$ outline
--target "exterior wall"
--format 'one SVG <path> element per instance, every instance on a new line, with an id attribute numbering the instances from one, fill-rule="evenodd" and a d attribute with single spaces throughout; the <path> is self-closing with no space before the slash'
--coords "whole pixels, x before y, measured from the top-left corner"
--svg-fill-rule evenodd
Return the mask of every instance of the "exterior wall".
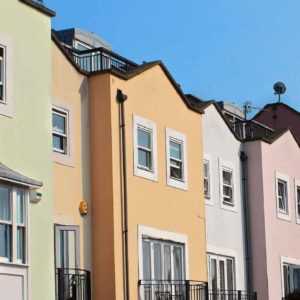
<path id="1" fill-rule="evenodd" d="M 64 109 L 68 112 L 69 120 L 69 133 L 68 142 L 70 146 L 68 155 L 53 153 L 54 189 L 54 224 L 65 225 L 79 226 L 80 234 L 80 268 L 90 270 L 91 268 L 91 220 L 90 181 L 89 158 L 89 149 L 88 90 L 87 78 L 77 72 L 53 42 L 52 47 L 53 75 L 52 73 L 52 102 L 56 107 Z M 87 216 L 82 217 L 79 212 L 79 205 L 81 201 L 87 201 L 89 212 Z"/>
<path id="2" fill-rule="evenodd" d="M 253 258 L 254 278 L 258 293 L 258 299 L 280 299 L 283 295 L 282 268 L 281 267 L 283 258 L 296 261 L 300 259 L 298 247 L 296 241 L 300 239 L 300 225 L 296 223 L 295 202 L 295 180 L 300 179 L 300 170 L 296 167 L 300 162 L 299 148 L 291 133 L 287 132 L 277 140 L 271 144 L 264 143 L 259 141 L 255 142 L 247 143 L 247 151 L 250 158 L 249 162 L 250 170 L 249 176 L 250 188 L 249 193 L 251 196 L 250 200 L 251 206 L 252 228 Z M 276 173 L 283 174 L 288 177 L 290 220 L 285 220 L 278 217 L 277 210 L 276 187 Z"/>
<path id="3" fill-rule="evenodd" d="M 295 204 L 295 180 L 300 180 L 300 171 L 298 167 L 300 160 L 300 155 L 299 148 L 289 131 L 271 145 L 263 143 L 262 148 L 263 176 L 264 192 L 265 221 L 268 226 L 266 226 L 266 236 L 267 262 L 269 286 L 269 299 L 281 299 L 283 293 L 281 263 L 282 257 L 292 258 L 290 259 L 300 260 L 299 247 L 295 241 L 300 240 L 300 225 L 296 223 Z M 286 175 L 289 180 L 289 204 L 290 220 L 286 221 L 278 218 L 277 211 L 275 182 L 276 172 Z"/>
<path id="4" fill-rule="evenodd" d="M 286 105 L 281 103 L 276 104 L 274 103 L 270 107 L 263 109 L 254 119 L 272 128 L 277 129 L 289 128 L 295 136 L 299 145 L 300 143 L 300 114 Z"/>
<path id="5" fill-rule="evenodd" d="M 250 221 L 251 243 L 251 264 L 252 282 L 253 288 L 258 294 L 258 299 L 261 300 L 269 299 L 268 288 L 266 253 L 266 228 L 267 224 L 265 219 L 264 192 L 262 162 L 262 144 L 259 140 L 255 142 L 246 143 L 244 147 L 248 157 L 247 165 L 248 169 L 248 185 L 248 201 Z"/>
<path id="6" fill-rule="evenodd" d="M 234 136 L 214 106 L 210 105 L 205 111 L 203 118 L 204 159 L 209 160 L 210 170 L 210 198 L 206 202 L 206 226 L 207 244 L 208 252 L 213 254 L 233 257 L 235 259 L 236 271 L 236 289 L 242 290 L 246 289 L 245 274 L 245 260 L 244 237 L 243 203 L 242 188 L 242 180 L 240 154 L 241 148 L 241 144 Z M 233 171 L 234 183 L 234 198 L 235 206 L 233 210 L 223 205 L 221 193 L 221 170 L 222 166 L 230 167 Z"/>
<path id="7" fill-rule="evenodd" d="M 116 99 L 117 88 L 121 90 L 129 97 L 125 104 L 126 140 L 127 153 L 128 211 L 129 271 L 130 299 L 138 299 L 139 261 L 139 229 L 141 225 L 160 230 L 187 236 L 187 254 L 189 262 L 187 279 L 207 281 L 206 258 L 205 215 L 202 184 L 203 180 L 201 167 L 202 161 L 202 130 L 196 128 L 201 128 L 201 116 L 187 108 L 163 72 L 160 66 L 156 66 L 129 80 L 125 81 L 111 75 L 98 75 L 91 78 L 92 136 L 93 172 L 93 180 L 98 182 L 93 191 L 94 198 L 93 221 L 94 228 L 98 233 L 94 240 L 94 252 L 98 251 L 98 261 L 106 261 L 105 265 L 94 264 L 95 273 L 99 274 L 99 285 L 95 289 L 95 296 L 100 298 L 111 295 L 118 299 L 122 298 L 122 248 L 121 215 L 119 128 L 119 115 Z M 133 115 L 137 115 L 152 121 L 157 125 L 158 180 L 154 181 L 134 176 L 133 145 Z M 166 153 L 166 128 L 171 128 L 185 134 L 187 139 L 188 181 L 188 190 L 182 190 L 167 186 Z M 114 287 L 110 282 L 105 291 L 104 287 L 108 279 L 114 277 Z M 105 249 L 100 241 L 104 241 Z M 105 178 L 105 184 L 100 182 Z"/>
<path id="8" fill-rule="evenodd" d="M 0 139 L 1 143 L 0 152 L 1 162 L 13 169 L 43 182 L 43 187 L 40 191 L 43 195 L 40 204 L 29 204 L 29 239 L 28 243 L 30 256 L 28 266 L 22 268 L 0 265 L 0 273 L 7 273 L 7 269 L 23 273 L 28 271 L 29 286 L 27 298 L 22 297 L 21 299 L 40 300 L 54 300 L 53 243 L 52 214 L 53 210 L 52 191 L 51 136 L 50 138 L 51 119 L 49 113 L 51 109 L 51 55 L 50 18 L 17 0 L 1 1 L 0 8 L 2 14 L 0 22 L 0 43 L 6 44 L 9 58 L 7 67 L 8 75 L 8 87 L 9 91 L 8 104 L 12 106 L 7 115 L 2 106 L 0 110 Z M 1 288 L 1 294 L 5 293 Z"/>

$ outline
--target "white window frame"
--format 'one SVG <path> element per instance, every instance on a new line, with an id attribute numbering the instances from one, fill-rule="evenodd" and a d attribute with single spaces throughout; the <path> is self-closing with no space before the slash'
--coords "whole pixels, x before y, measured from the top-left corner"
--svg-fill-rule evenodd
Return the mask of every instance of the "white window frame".
<path id="1" fill-rule="evenodd" d="M 283 269 L 285 264 L 295 265 L 300 266 L 300 259 L 296 259 L 294 258 L 281 256 L 280 262 L 281 270 L 281 284 L 282 298 L 286 297 L 285 296 L 284 283 L 284 269 Z"/>
<path id="2" fill-rule="evenodd" d="M 11 200 L 11 213 L 12 221 L 7 223 L 12 225 L 12 247 L 11 260 L 5 257 L 0 257 L 0 263 L 8 264 L 9 265 L 13 265 L 28 266 L 29 256 L 28 258 L 29 232 L 29 194 L 28 190 L 3 183 L 1 183 L 0 186 L 10 189 Z M 17 208 L 16 202 L 17 198 L 17 191 L 22 191 L 24 194 L 24 209 L 25 219 L 22 225 L 25 229 L 24 254 L 24 262 L 17 258 L 17 229 L 20 224 L 18 224 L 16 218 L 18 217 L 16 212 Z M 1 224 L 6 223 L 6 222 L 1 221 Z"/>
<path id="3" fill-rule="evenodd" d="M 167 169 L 167 184 L 170 186 L 180 189 L 187 190 L 188 188 L 188 175 L 187 154 L 187 142 L 186 135 L 169 128 L 166 128 L 166 151 L 167 163 L 166 162 Z M 173 141 L 172 140 L 181 144 L 182 146 L 182 168 L 183 178 L 180 180 L 171 177 L 170 172 L 171 165 L 170 148 L 170 141 Z"/>
<path id="4" fill-rule="evenodd" d="M 204 154 L 203 162 L 206 161 L 210 162 L 209 163 L 209 183 L 210 189 L 209 198 L 205 197 L 205 195 L 204 195 L 206 204 L 209 205 L 214 205 L 214 192 L 213 181 L 214 177 L 212 171 L 213 173 L 213 161 L 212 157 L 208 154 Z M 204 169 L 203 171 L 203 179 L 204 177 Z M 204 191 L 202 192 L 204 193 Z M 204 166 L 204 163 L 203 164 Z"/>
<path id="5" fill-rule="evenodd" d="M 7 61 L 6 54 L 7 50 L 5 46 L 0 44 L 0 48 L 3 50 L 3 57 L 0 56 L 0 60 L 2 61 L 2 75 L 3 81 L 4 82 L 0 81 L 0 85 L 2 86 L 3 90 L 3 96 L 2 100 L 0 97 L 0 102 L 4 104 L 5 104 L 7 100 L 6 97 L 6 67 Z"/>
<path id="6" fill-rule="evenodd" d="M 154 181 L 157 181 L 158 177 L 157 164 L 157 133 L 156 124 L 152 121 L 146 119 L 136 115 L 134 115 L 133 118 L 133 127 L 134 149 L 134 175 L 140 177 Z M 148 170 L 139 166 L 138 161 L 138 128 L 141 128 L 140 127 L 151 132 L 152 156 L 151 154 L 152 160 L 152 169 Z"/>
<path id="7" fill-rule="evenodd" d="M 290 185 L 289 176 L 286 175 L 278 172 L 276 172 L 275 177 L 275 188 L 276 208 L 277 217 L 283 220 L 290 221 L 291 220 L 290 207 L 290 194 L 291 196 L 290 189 Z M 278 188 L 278 183 L 279 181 L 283 181 L 286 182 L 287 192 L 287 204 L 286 202 L 287 211 L 285 212 L 279 209 L 279 205 Z"/>
<path id="8" fill-rule="evenodd" d="M 66 141 L 66 149 L 63 151 L 60 149 L 55 148 L 52 144 L 52 146 L 53 152 L 61 155 L 66 156 L 70 155 L 70 131 L 69 127 L 70 121 L 69 111 L 60 107 L 54 106 L 52 108 L 52 118 L 54 113 L 55 114 L 61 116 L 65 118 L 65 122 L 66 130 L 65 134 L 60 133 L 55 131 L 53 127 L 52 130 L 52 137 L 53 139 L 53 135 L 57 135 L 65 139 Z"/>
<path id="9" fill-rule="evenodd" d="M 203 181 L 207 180 L 208 184 L 208 192 L 207 196 L 205 193 L 205 189 L 203 190 L 204 192 L 204 196 L 207 202 L 211 202 L 212 195 L 211 194 L 212 191 L 211 186 L 211 161 L 205 157 L 204 156 L 203 165 Z M 205 164 L 207 164 L 208 174 L 208 175 L 206 178 L 205 173 Z"/>
<path id="10" fill-rule="evenodd" d="M 138 236 L 139 258 L 139 277 L 142 281 L 143 279 L 143 238 L 147 237 L 147 238 L 156 240 L 160 240 L 168 242 L 169 241 L 176 243 L 178 243 L 184 245 L 185 260 L 184 265 L 185 263 L 185 276 L 186 280 L 189 280 L 189 258 L 188 239 L 187 235 L 171 232 L 158 229 L 142 225 L 138 225 Z"/>
<path id="11" fill-rule="evenodd" d="M 295 179 L 294 182 L 294 190 L 295 206 L 295 213 L 296 223 L 299 224 L 300 224 L 300 212 L 298 215 L 298 202 L 297 191 L 298 187 L 300 190 L 300 180 Z M 299 202 L 300 204 L 300 200 L 299 198 Z"/>
<path id="12" fill-rule="evenodd" d="M 237 258 L 236 254 L 232 254 L 232 253 L 228 254 L 224 253 L 220 254 L 219 252 L 214 252 L 208 251 L 207 254 L 207 259 L 208 277 L 208 281 L 210 286 L 212 281 L 210 268 L 211 266 L 211 259 L 215 259 L 217 263 L 216 267 L 217 267 L 218 280 L 217 284 L 219 288 L 220 286 L 220 273 L 219 268 L 220 268 L 219 264 L 220 260 L 225 262 L 224 266 L 225 284 L 226 285 L 225 289 L 226 291 L 228 289 L 227 284 L 228 284 L 227 271 L 227 260 L 231 260 L 233 263 L 233 290 L 235 290 L 237 286 L 238 275 L 237 272 L 238 268 L 237 267 Z"/>

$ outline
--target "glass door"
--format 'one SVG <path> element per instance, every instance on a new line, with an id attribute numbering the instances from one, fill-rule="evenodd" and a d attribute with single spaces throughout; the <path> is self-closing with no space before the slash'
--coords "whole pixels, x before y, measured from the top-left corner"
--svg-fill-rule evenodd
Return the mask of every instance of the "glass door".
<path id="1" fill-rule="evenodd" d="M 171 297 L 180 297 L 177 299 L 184 299 L 184 292 L 185 286 L 183 280 L 185 280 L 185 252 L 184 245 L 165 241 L 143 238 L 143 281 L 145 282 L 144 289 L 144 299 L 168 299 Z"/>
<path id="2" fill-rule="evenodd" d="M 211 295 L 210 299 L 217 300 L 228 300 L 233 299 L 234 290 L 235 288 L 235 280 L 234 259 L 232 258 L 214 255 L 208 255 L 209 279 L 209 287 Z"/>

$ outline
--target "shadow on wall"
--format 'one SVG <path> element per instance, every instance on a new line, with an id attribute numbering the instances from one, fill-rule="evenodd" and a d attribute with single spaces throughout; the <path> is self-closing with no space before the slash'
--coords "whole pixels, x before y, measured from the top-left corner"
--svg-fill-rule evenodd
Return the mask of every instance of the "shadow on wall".
<path id="1" fill-rule="evenodd" d="M 83 200 L 87 201 L 88 205 L 88 215 L 84 217 L 83 223 L 84 223 L 83 230 L 84 248 L 85 246 L 84 255 L 84 260 L 83 265 L 91 270 L 91 264 L 92 266 L 91 257 L 91 214 L 92 210 L 91 205 L 92 205 L 91 201 L 90 178 L 90 148 L 89 125 L 89 101 L 88 84 L 88 80 L 85 76 L 80 87 L 79 92 L 81 96 L 81 150 L 82 148 L 81 154 L 82 172 L 81 179 L 82 177 L 83 196 Z"/>

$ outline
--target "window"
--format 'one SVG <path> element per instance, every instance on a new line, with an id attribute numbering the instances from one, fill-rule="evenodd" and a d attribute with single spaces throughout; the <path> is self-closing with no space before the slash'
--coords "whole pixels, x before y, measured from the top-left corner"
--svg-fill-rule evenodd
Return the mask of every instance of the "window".
<path id="1" fill-rule="evenodd" d="M 157 180 L 157 157 L 156 134 L 156 127 L 154 123 L 148 120 L 144 119 L 140 117 L 134 116 L 134 174 L 138 176 L 153 180 Z"/>
<path id="2" fill-rule="evenodd" d="M 1 46 L 0 47 L 0 100 L 1 102 L 5 102 L 5 90 L 6 72 L 6 65 L 5 48 Z"/>
<path id="3" fill-rule="evenodd" d="M 210 197 L 210 164 L 208 160 L 204 160 L 204 192 L 205 198 L 209 199 Z"/>
<path id="4" fill-rule="evenodd" d="M 297 223 L 299 223 L 300 221 L 300 186 L 299 182 L 296 182 L 295 189 L 296 196 L 295 194 L 296 200 L 296 215 Z"/>
<path id="5" fill-rule="evenodd" d="M 232 170 L 227 168 L 223 168 L 222 171 L 222 184 L 223 204 L 225 205 L 234 206 L 233 186 L 233 172 Z"/>
<path id="6" fill-rule="evenodd" d="M 212 254 L 208 254 L 208 262 L 209 284 L 211 289 L 215 291 L 220 290 L 227 290 L 231 291 L 235 290 L 235 280 L 236 276 L 235 271 L 235 262 L 234 258 Z M 212 296 L 213 299 L 220 299 L 218 294 Z M 224 294 L 224 299 L 227 299 L 225 295 Z M 221 295 L 221 299 L 223 299 L 223 295 Z"/>
<path id="7" fill-rule="evenodd" d="M 14 188 L 7 186 L 0 186 L 0 261 L 5 262 L 10 262 L 24 264 L 26 263 L 26 237 L 27 215 L 26 194 L 23 190 Z"/>
<path id="8" fill-rule="evenodd" d="M 284 297 L 286 297 L 291 294 L 295 292 L 300 292 L 300 266 L 292 264 L 284 263 L 283 266 L 283 277 Z"/>
<path id="9" fill-rule="evenodd" d="M 153 167 L 153 159 L 152 138 L 152 134 L 153 136 L 152 130 L 138 125 L 137 132 L 138 130 L 137 136 L 138 134 L 138 146 L 137 144 L 138 150 L 138 168 L 144 169 L 145 170 L 152 171 Z"/>
<path id="10" fill-rule="evenodd" d="M 278 209 L 279 213 L 288 215 L 288 194 L 287 181 L 281 179 L 277 179 L 277 201 Z"/>
<path id="11" fill-rule="evenodd" d="M 187 175 L 186 152 L 186 139 L 184 135 L 168 128 L 166 132 L 167 164 L 167 179 L 168 185 L 179 188 L 187 189 Z"/>
<path id="12" fill-rule="evenodd" d="M 56 152 L 63 154 L 68 154 L 68 113 L 65 111 L 61 109 L 54 108 L 52 112 L 52 121 L 53 135 L 52 133 L 53 139 L 53 151 Z"/>
<path id="13" fill-rule="evenodd" d="M 143 256 L 143 280 L 165 280 L 169 281 L 174 280 L 185 280 L 185 252 L 184 245 L 178 243 L 147 238 L 143 238 L 142 242 Z"/>

